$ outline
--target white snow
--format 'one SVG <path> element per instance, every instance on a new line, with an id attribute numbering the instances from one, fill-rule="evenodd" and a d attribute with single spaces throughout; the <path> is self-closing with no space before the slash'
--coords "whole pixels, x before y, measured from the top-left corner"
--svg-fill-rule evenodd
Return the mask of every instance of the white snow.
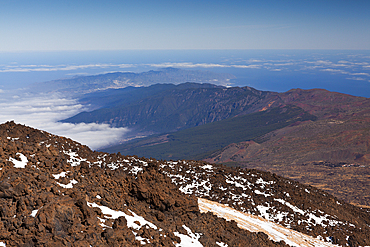
<path id="1" fill-rule="evenodd" d="M 268 212 L 267 212 L 270 208 L 271 207 L 261 205 L 257 205 L 256 207 L 260 213 L 263 218 L 268 219 L 270 218 L 270 216 Z"/>
<path id="2" fill-rule="evenodd" d="M 324 227 L 327 225 L 323 224 L 323 221 L 328 221 L 329 223 L 329 225 L 334 226 L 339 224 L 340 223 L 344 223 L 339 221 L 329 219 L 330 215 L 326 214 L 321 216 L 317 216 L 314 214 L 310 212 L 306 212 L 293 205 L 288 202 L 287 202 L 282 199 L 273 199 L 287 206 L 293 210 L 293 211 L 306 216 L 308 217 L 307 222 L 309 223 L 314 221 L 313 225 L 320 225 Z M 325 213 L 321 211 L 319 211 L 322 213 Z"/>
<path id="3" fill-rule="evenodd" d="M 37 213 L 39 210 L 33 210 L 30 215 L 30 216 L 35 217 L 36 217 Z"/>
<path id="4" fill-rule="evenodd" d="M 230 184 L 234 184 L 236 187 L 240 187 L 244 190 L 247 190 L 252 188 L 252 184 L 246 179 L 240 176 L 234 177 L 230 176 L 229 178 L 226 178 L 225 182 Z"/>
<path id="5" fill-rule="evenodd" d="M 62 172 L 58 174 L 52 174 L 52 175 L 55 179 L 59 179 L 61 177 L 65 177 L 68 172 L 69 174 L 69 171 L 65 172 Z"/>
<path id="6" fill-rule="evenodd" d="M 87 159 L 81 158 L 79 156 L 76 152 L 72 152 L 71 150 L 69 151 L 63 151 L 66 155 L 70 155 L 68 156 L 71 158 L 66 161 L 73 167 L 74 166 L 78 166 L 83 161 L 87 161 Z"/>
<path id="7" fill-rule="evenodd" d="M 112 170 L 115 170 L 121 167 L 119 164 L 114 163 L 110 163 L 110 164 L 105 165 Z"/>
<path id="8" fill-rule="evenodd" d="M 221 247 L 228 247 L 228 245 L 222 242 L 217 242 L 215 243 Z"/>
<path id="9" fill-rule="evenodd" d="M 175 244 L 176 247 L 203 247 L 203 245 L 199 242 L 200 234 L 198 233 L 193 234 L 190 228 L 189 228 L 185 225 L 181 226 L 187 231 L 188 235 L 185 235 L 178 232 L 174 232 L 174 235 L 180 238 L 181 240 L 182 241 L 178 244 Z"/>
<path id="10" fill-rule="evenodd" d="M 121 216 L 125 217 L 127 221 L 127 226 L 137 230 L 139 230 L 142 226 L 147 225 L 153 229 L 157 229 L 157 226 L 150 222 L 144 219 L 143 217 L 139 216 L 130 210 L 129 210 L 132 215 L 133 216 L 129 215 L 122 211 L 119 211 L 113 210 L 105 206 L 101 206 L 95 203 L 91 203 L 87 202 L 88 207 L 96 207 L 100 208 L 102 212 L 105 216 L 105 218 L 112 219 L 116 219 Z M 135 223 L 139 221 L 139 224 Z"/>
<path id="11" fill-rule="evenodd" d="M 293 211 L 301 214 L 304 215 L 305 213 L 304 211 L 295 206 L 294 206 L 288 202 L 287 202 L 282 199 L 274 199 L 274 200 L 279 202 L 287 206 L 293 210 Z"/>
<path id="12" fill-rule="evenodd" d="M 100 225 L 103 229 L 108 228 L 112 228 L 104 224 L 106 220 L 107 219 L 103 219 L 99 217 L 97 217 L 101 223 L 100 224 Z"/>
<path id="13" fill-rule="evenodd" d="M 254 194 L 259 194 L 265 196 L 266 197 L 273 196 L 271 194 L 267 194 L 258 190 L 253 191 L 256 193 Z"/>
<path id="14" fill-rule="evenodd" d="M 131 171 L 131 173 L 135 174 L 136 176 L 137 174 L 137 173 L 143 170 L 143 168 L 136 166 L 132 166 Z"/>
<path id="15" fill-rule="evenodd" d="M 108 219 L 116 219 L 122 216 L 126 218 L 128 228 L 132 228 L 135 230 L 140 230 L 140 228 L 144 226 L 148 228 L 158 229 L 157 226 L 150 222 L 144 219 L 143 217 L 139 216 L 130 210 L 127 210 L 133 215 L 129 215 L 122 211 L 117 211 L 105 206 L 101 206 L 95 203 L 91 203 L 87 202 L 88 207 L 96 207 L 100 208 L 100 209 L 104 215 L 105 219 L 104 219 L 97 217 L 101 221 L 100 225 L 104 228 L 110 227 L 104 224 L 107 218 Z M 136 241 L 137 239 L 141 244 L 145 244 L 150 243 L 150 239 L 144 238 L 138 235 L 138 233 L 134 231 L 132 231 L 135 236 Z M 159 229 L 160 232 L 163 229 Z"/>
<path id="16" fill-rule="evenodd" d="M 19 138 L 17 138 L 7 137 L 7 139 L 12 141 L 19 140 Z"/>
<path id="17" fill-rule="evenodd" d="M 239 227 L 247 230 L 253 232 L 263 232 L 267 234 L 271 240 L 278 242 L 282 240 L 286 242 L 288 245 L 296 247 L 301 247 L 305 246 L 310 247 L 322 247 L 337 246 L 330 243 L 324 242 L 318 239 L 312 237 L 290 229 L 284 227 L 275 223 L 259 217 L 249 214 L 243 213 L 234 209 L 221 204 L 204 199 L 198 198 L 199 208 L 201 212 L 206 212 L 210 211 L 216 215 L 223 218 L 227 220 L 235 220 L 238 224 Z M 262 211 L 266 210 L 266 206 Z"/>
<path id="18" fill-rule="evenodd" d="M 260 179 L 257 179 L 256 183 L 259 184 L 273 184 L 274 182 L 275 181 L 271 181 L 267 182 L 262 179 L 263 178 L 258 178 Z"/>
<path id="19" fill-rule="evenodd" d="M 21 153 L 17 153 L 17 156 L 18 154 L 21 160 L 20 161 L 12 158 L 13 157 L 9 157 L 9 161 L 11 161 L 14 165 L 15 168 L 25 168 L 26 164 L 27 166 L 28 161 L 26 156 L 25 156 Z"/>
<path id="20" fill-rule="evenodd" d="M 213 166 L 209 164 L 207 165 L 201 166 L 201 168 L 206 169 L 213 169 Z"/>
<path id="21" fill-rule="evenodd" d="M 222 199 L 226 203 L 234 207 L 238 205 L 243 212 L 262 216 L 266 219 L 270 220 L 290 228 L 293 219 L 297 216 L 301 218 L 300 222 L 311 228 L 317 225 L 325 227 L 330 226 L 351 224 L 338 221 L 336 216 L 326 214 L 317 210 L 307 209 L 303 210 L 293 203 L 288 201 L 291 197 L 288 192 L 283 192 L 284 198 L 279 197 L 279 193 L 275 193 L 276 189 L 276 182 L 268 179 L 263 179 L 262 174 L 248 172 L 248 173 L 239 172 L 239 174 L 234 174 L 224 173 L 224 181 L 229 185 L 225 186 L 212 184 L 210 179 L 219 168 L 216 166 L 206 165 L 197 166 L 188 161 L 170 161 L 165 164 L 160 166 L 164 174 L 171 178 L 172 182 L 179 186 L 179 190 L 186 194 L 191 194 L 201 197 L 208 197 L 212 200 L 218 201 Z M 291 209 L 289 210 L 283 210 L 274 203 L 267 203 L 272 200 L 275 200 Z M 253 198 L 256 196 L 262 195 L 266 198 L 263 202 L 256 203 Z M 218 188 L 226 193 L 220 199 L 218 193 L 215 193 L 214 188 Z M 308 187 L 302 189 L 307 193 L 311 193 Z M 253 208 L 246 207 L 246 203 L 249 203 L 255 207 Z M 184 176 L 177 171 L 185 171 Z M 290 180 L 285 182 L 291 184 Z M 240 192 L 240 187 L 244 192 Z M 271 198 L 271 200 L 266 199 Z"/>
<path id="22" fill-rule="evenodd" d="M 135 236 L 135 239 L 139 241 L 140 241 L 141 244 L 144 245 L 151 242 L 149 241 L 151 240 L 142 237 L 140 236 Z M 144 241 L 145 239 L 146 241 L 147 242 Z"/>
<path id="23" fill-rule="evenodd" d="M 71 188 L 73 188 L 73 185 L 79 183 L 74 179 L 72 179 L 69 183 L 65 185 L 66 184 L 63 184 L 56 182 L 58 185 L 64 188 L 68 188 L 66 189 Z"/>
<path id="24" fill-rule="evenodd" d="M 195 178 L 192 184 L 188 184 L 179 188 L 180 191 L 186 194 L 192 194 L 196 191 L 199 192 L 201 187 L 202 189 L 206 191 L 202 193 L 205 195 L 209 195 L 210 190 L 211 192 L 212 185 L 209 181 L 209 179 L 200 182 L 196 179 Z"/>
<path id="25" fill-rule="evenodd" d="M 177 185 L 178 185 L 177 179 L 178 180 L 180 180 L 179 183 L 182 184 L 188 180 L 187 178 L 179 174 L 172 174 L 164 172 L 164 174 L 165 174 L 169 177 L 171 178 L 172 182 L 173 183 Z"/>

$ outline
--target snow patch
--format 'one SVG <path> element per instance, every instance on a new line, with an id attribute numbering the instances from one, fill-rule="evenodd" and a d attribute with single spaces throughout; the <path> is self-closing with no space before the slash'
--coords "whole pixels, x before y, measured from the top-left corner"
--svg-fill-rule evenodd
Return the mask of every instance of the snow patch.
<path id="1" fill-rule="evenodd" d="M 144 219 L 143 217 L 139 216 L 130 210 L 129 210 L 132 215 L 133 216 L 129 215 L 122 211 L 117 211 L 109 208 L 105 206 L 101 206 L 95 203 L 91 203 L 87 202 L 88 207 L 96 207 L 100 208 L 100 209 L 105 216 L 103 217 L 110 219 L 116 219 L 120 217 L 121 216 L 125 217 L 127 221 L 127 226 L 136 230 L 139 230 L 142 226 L 147 225 L 153 229 L 157 229 L 157 226 L 150 222 Z M 135 223 L 139 221 L 139 224 Z"/>
<path id="2" fill-rule="evenodd" d="M 132 166 L 131 171 L 131 173 L 137 175 L 138 173 L 139 172 L 143 170 L 143 168 L 136 166 Z"/>
<path id="3" fill-rule="evenodd" d="M 19 138 L 17 138 L 7 137 L 7 139 L 12 141 L 19 140 Z"/>
<path id="4" fill-rule="evenodd" d="M 336 220 L 331 220 L 329 219 L 330 215 L 326 214 L 321 216 L 316 216 L 315 214 L 308 212 L 306 212 L 293 205 L 288 202 L 287 202 L 282 199 L 273 199 L 287 206 L 293 210 L 293 211 L 306 216 L 308 217 L 307 222 L 315 222 L 312 224 L 316 225 L 320 225 L 324 227 L 328 226 L 322 223 L 325 221 L 329 222 L 329 225 L 332 226 L 339 225 L 337 224 L 342 223 L 342 224 L 344 223 Z M 321 213 L 325 213 L 323 212 L 319 210 Z"/>
<path id="5" fill-rule="evenodd" d="M 32 217 L 36 217 L 37 213 L 39 210 L 38 208 L 37 210 L 33 210 L 30 215 Z"/>
<path id="6" fill-rule="evenodd" d="M 188 184 L 179 188 L 179 190 L 185 194 L 192 194 L 196 191 L 194 191 L 195 189 L 198 193 L 200 190 L 200 188 L 204 188 L 202 189 L 206 191 L 202 193 L 205 195 L 209 195 L 210 190 L 211 192 L 212 185 L 209 181 L 208 179 L 200 182 L 197 181 L 195 178 L 192 184 Z"/>
<path id="7" fill-rule="evenodd" d="M 222 242 L 217 242 L 215 243 L 221 247 L 228 247 L 228 245 Z"/>
<path id="8" fill-rule="evenodd" d="M 67 173 L 71 172 L 69 171 L 65 172 L 62 172 L 58 174 L 53 174 L 51 175 L 55 178 L 53 179 L 59 179 L 61 177 L 65 177 Z"/>
<path id="9" fill-rule="evenodd" d="M 72 180 L 67 184 L 65 184 L 67 185 L 56 182 L 58 185 L 62 187 L 67 189 L 72 188 L 73 188 L 73 185 L 79 183 L 74 179 Z"/>
<path id="10" fill-rule="evenodd" d="M 87 159 L 80 158 L 78 154 L 76 152 L 72 152 L 71 150 L 69 151 L 63 151 L 64 153 L 65 154 L 69 156 L 70 157 L 67 161 L 72 167 L 80 165 L 81 162 L 83 161 L 87 161 Z"/>
<path id="11" fill-rule="evenodd" d="M 201 166 L 201 168 L 206 169 L 213 169 L 213 166 L 209 164 L 207 165 Z"/>
<path id="12" fill-rule="evenodd" d="M 282 199 L 273 199 L 276 201 L 280 202 L 280 203 L 285 205 L 293 210 L 293 211 L 301 214 L 304 215 L 305 213 L 304 211 L 295 206 L 294 206 L 288 202 L 287 202 Z"/>
<path id="13" fill-rule="evenodd" d="M 322 247 L 339 246 L 324 242 L 320 240 L 304 234 L 284 227 L 275 223 L 259 217 L 249 214 L 238 211 L 234 209 L 221 204 L 204 199 L 198 198 L 198 202 L 200 211 L 205 213 L 210 211 L 214 214 L 227 220 L 235 220 L 240 228 L 242 228 L 252 232 L 263 232 L 267 234 L 271 240 L 278 242 L 282 240 L 286 242 L 288 245 L 296 247 L 301 247 L 305 246 L 309 247 Z M 268 207 L 264 207 L 262 206 L 260 210 L 266 212 Z"/>
<path id="14" fill-rule="evenodd" d="M 258 178 L 260 179 L 257 179 L 256 183 L 259 184 L 273 184 L 274 182 L 275 181 L 271 181 L 267 182 L 262 179 L 263 178 Z"/>
<path id="15" fill-rule="evenodd" d="M 191 229 L 184 225 L 182 227 L 187 231 L 188 235 L 185 235 L 178 232 L 174 232 L 174 235 L 180 238 L 181 240 L 182 241 L 178 244 L 175 244 L 176 247 L 203 247 L 203 245 L 199 242 L 200 234 L 198 233 L 192 233 Z"/>
<path id="16" fill-rule="evenodd" d="M 13 163 L 14 164 L 14 168 L 25 168 L 26 164 L 27 166 L 28 160 L 26 156 L 25 156 L 21 153 L 17 153 L 17 156 L 18 154 L 21 160 L 20 161 L 15 159 L 11 157 L 9 157 L 9 161 Z"/>

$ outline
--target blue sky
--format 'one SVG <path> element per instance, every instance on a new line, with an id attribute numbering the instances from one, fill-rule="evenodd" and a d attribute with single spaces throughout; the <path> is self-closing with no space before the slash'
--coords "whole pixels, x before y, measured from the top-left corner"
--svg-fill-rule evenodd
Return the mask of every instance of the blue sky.
<path id="1" fill-rule="evenodd" d="M 138 1 L 102 1 L 90 0 L 86 1 L 72 0 L 54 1 L 32 0 L 0 0 L 0 51 L 38 51 L 81 50 L 119 50 L 142 49 L 370 49 L 370 0 L 296 0 L 222 1 L 218 0 L 210 1 L 182 1 L 176 0 L 168 1 L 162 0 Z"/>

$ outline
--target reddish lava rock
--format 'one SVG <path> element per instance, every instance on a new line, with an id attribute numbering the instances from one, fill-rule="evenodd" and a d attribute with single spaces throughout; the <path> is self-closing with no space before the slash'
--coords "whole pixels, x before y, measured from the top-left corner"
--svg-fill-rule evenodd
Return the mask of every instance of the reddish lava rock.
<path id="1" fill-rule="evenodd" d="M 168 246 L 176 246 L 186 237 L 205 246 L 218 246 L 222 243 L 228 246 L 287 246 L 282 242 L 278 243 L 270 241 L 264 233 L 252 233 L 238 228 L 235 222 L 228 222 L 209 213 L 200 213 L 196 196 L 182 193 L 169 177 L 161 173 L 161 163 L 157 161 L 93 152 L 87 147 L 66 138 L 55 136 L 45 132 L 9 122 L 0 126 L 0 241 L 9 246 Z"/>

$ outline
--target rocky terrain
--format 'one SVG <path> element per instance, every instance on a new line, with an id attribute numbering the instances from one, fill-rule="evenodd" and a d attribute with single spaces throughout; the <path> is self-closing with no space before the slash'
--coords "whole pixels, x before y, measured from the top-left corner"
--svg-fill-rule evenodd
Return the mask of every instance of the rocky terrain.
<path id="1" fill-rule="evenodd" d="M 85 146 L 68 139 L 9 122 L 0 126 L 0 138 L 1 143 L 0 154 L 1 169 L 0 186 L 1 219 L 0 241 L 7 246 L 123 246 L 196 246 L 285 246 L 285 243 L 276 243 L 269 240 L 266 234 L 248 232 L 237 227 L 236 223 L 219 218 L 211 214 L 201 214 L 198 208 L 197 199 L 194 195 L 185 195 L 179 191 L 169 178 L 159 172 L 160 162 L 152 160 L 93 152 Z"/>
<path id="2" fill-rule="evenodd" d="M 197 197 L 206 199 L 226 205 L 242 212 L 261 217 L 291 229 L 301 232 L 330 243 L 342 246 L 364 246 L 370 244 L 370 212 L 346 203 L 318 189 L 266 172 L 254 170 L 230 168 L 220 165 L 214 165 L 201 161 L 164 161 L 91 151 L 89 148 L 66 138 L 55 136 L 45 132 L 9 122 L 0 126 L 0 195 L 1 211 L 0 242 L 7 246 L 142 246 L 286 246 L 284 242 L 272 241 L 266 233 L 249 232 L 238 227 L 236 221 L 227 221 L 210 213 L 200 213 Z"/>

